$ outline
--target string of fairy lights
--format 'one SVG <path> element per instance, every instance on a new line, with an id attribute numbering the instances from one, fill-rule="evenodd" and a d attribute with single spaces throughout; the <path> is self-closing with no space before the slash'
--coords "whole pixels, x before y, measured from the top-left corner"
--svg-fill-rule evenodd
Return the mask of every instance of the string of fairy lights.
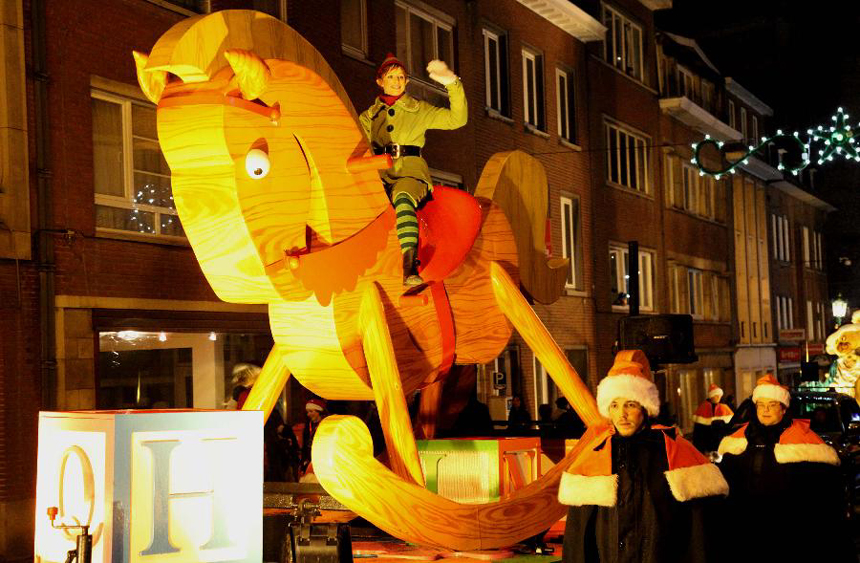
<path id="1" fill-rule="evenodd" d="M 775 135 L 768 137 L 763 137 L 758 145 L 749 145 L 745 153 L 737 157 L 736 145 L 713 139 L 708 134 L 703 141 L 693 144 L 693 156 L 691 161 L 698 169 L 701 176 L 709 175 L 718 180 L 725 174 L 734 174 L 737 168 L 749 163 L 749 158 L 772 143 L 779 141 L 788 141 L 789 145 L 794 144 L 801 153 L 797 163 L 786 165 L 780 162 L 777 169 L 796 175 L 812 163 L 813 145 L 823 145 L 823 148 L 818 148 L 816 161 L 820 165 L 834 160 L 834 156 L 841 156 L 848 160 L 860 161 L 852 126 L 847 121 L 849 115 L 840 107 L 832 118 L 833 124 L 828 127 L 820 125 L 816 128 L 807 129 L 805 142 L 798 131 L 788 134 L 778 129 Z M 710 168 L 701 161 L 701 151 L 709 146 L 715 146 L 727 164 L 718 168 Z"/>

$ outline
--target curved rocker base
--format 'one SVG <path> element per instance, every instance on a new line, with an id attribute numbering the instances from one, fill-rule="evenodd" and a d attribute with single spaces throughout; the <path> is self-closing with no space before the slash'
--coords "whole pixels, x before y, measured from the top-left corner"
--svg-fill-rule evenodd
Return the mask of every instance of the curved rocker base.
<path id="1" fill-rule="evenodd" d="M 492 549 L 509 546 L 544 531 L 564 515 L 566 508 L 557 501 L 558 484 L 563 472 L 595 438 L 595 431 L 590 428 L 571 452 L 542 478 L 515 492 L 503 501 L 477 505 L 454 502 L 399 477 L 373 457 L 372 439 L 367 428 L 357 417 L 332 415 L 326 418 L 317 430 L 312 447 L 313 464 L 319 481 L 329 494 L 364 518 L 391 535 L 412 543 L 461 551 Z"/>

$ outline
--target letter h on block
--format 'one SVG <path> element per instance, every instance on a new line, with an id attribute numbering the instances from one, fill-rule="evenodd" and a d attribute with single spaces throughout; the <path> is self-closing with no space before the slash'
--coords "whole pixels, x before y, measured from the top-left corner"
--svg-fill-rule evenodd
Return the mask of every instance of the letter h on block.
<path id="1" fill-rule="evenodd" d="M 187 411 L 119 411 L 55 413 L 43 412 L 40 416 L 36 512 L 35 555 L 42 563 L 65 561 L 67 551 L 74 547 L 76 530 L 54 530 L 46 513 L 49 506 L 58 506 L 60 523 L 88 525 L 93 545 L 92 562 L 128 563 L 209 561 L 256 562 L 262 560 L 262 490 L 263 472 L 262 413 L 258 411 Z"/>

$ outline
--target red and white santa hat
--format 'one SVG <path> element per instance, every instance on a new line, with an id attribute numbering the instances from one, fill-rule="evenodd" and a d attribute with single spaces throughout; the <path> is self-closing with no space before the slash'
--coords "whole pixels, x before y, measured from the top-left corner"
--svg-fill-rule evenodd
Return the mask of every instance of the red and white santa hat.
<path id="1" fill-rule="evenodd" d="M 720 387 L 713 383 L 709 386 L 707 394 L 707 398 L 710 398 L 716 396 L 722 397 L 724 391 Z"/>
<path id="2" fill-rule="evenodd" d="M 757 380 L 757 384 L 752 395 L 752 399 L 754 403 L 761 399 L 767 399 L 777 401 L 788 407 L 790 402 L 790 394 L 787 387 L 783 386 L 776 380 L 772 374 L 768 374 Z"/>
<path id="3" fill-rule="evenodd" d="M 606 376 L 599 384 L 597 390 L 597 402 L 599 412 L 605 417 L 609 418 L 609 406 L 612 401 L 619 398 L 636 401 L 653 417 L 659 414 L 660 407 L 659 392 L 653 380 L 648 360 L 642 350 L 622 350 L 617 353 L 613 365 Z"/>
<path id="4" fill-rule="evenodd" d="M 320 412 L 325 411 L 326 407 L 326 400 L 319 398 L 313 398 L 308 400 L 305 407 L 306 411 L 315 410 Z"/>

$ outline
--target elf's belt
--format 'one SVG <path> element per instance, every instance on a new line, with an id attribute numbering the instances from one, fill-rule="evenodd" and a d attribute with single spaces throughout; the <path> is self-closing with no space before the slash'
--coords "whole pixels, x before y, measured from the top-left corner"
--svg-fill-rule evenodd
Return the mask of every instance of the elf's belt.
<path id="1" fill-rule="evenodd" d="M 394 143 L 390 143 L 382 147 L 374 146 L 374 152 L 376 155 L 389 154 L 395 159 L 407 156 L 421 156 L 421 147 L 414 145 L 403 145 Z"/>

